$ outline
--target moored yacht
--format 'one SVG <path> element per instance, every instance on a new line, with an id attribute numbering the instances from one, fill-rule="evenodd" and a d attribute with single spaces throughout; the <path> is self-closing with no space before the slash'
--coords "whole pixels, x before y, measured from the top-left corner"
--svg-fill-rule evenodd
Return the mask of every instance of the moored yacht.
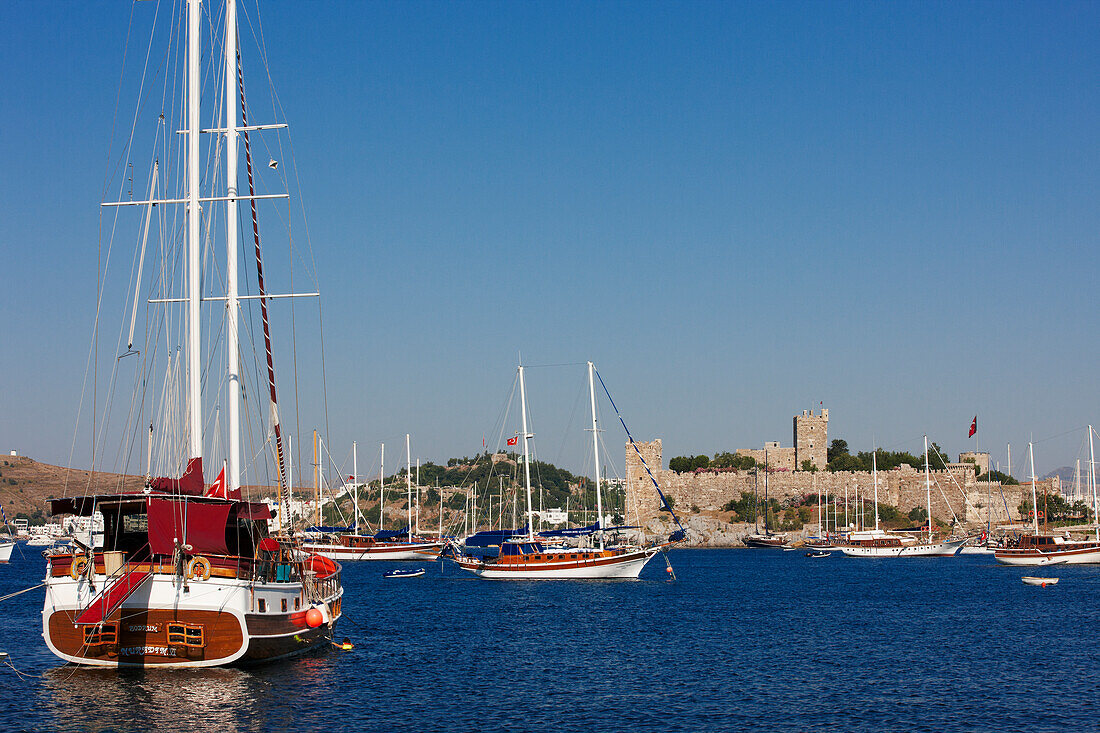
<path id="1" fill-rule="evenodd" d="M 524 366 L 517 367 L 521 401 L 525 479 L 527 503 L 527 537 L 509 537 L 500 543 L 498 557 L 464 555 L 452 546 L 447 553 L 460 568 L 485 579 L 636 579 L 650 559 L 685 536 L 683 530 L 673 534 L 667 542 L 644 546 L 605 546 L 602 501 L 600 496 L 599 449 L 594 382 L 595 370 L 592 362 L 588 362 L 588 371 L 596 477 L 595 484 L 597 527 L 594 533 L 595 547 L 548 547 L 535 538 L 531 489 L 529 441 L 533 436 L 528 432 Z M 657 488 L 663 504 L 671 513 L 671 507 Z M 634 441 L 626 431 L 632 446 Z"/>

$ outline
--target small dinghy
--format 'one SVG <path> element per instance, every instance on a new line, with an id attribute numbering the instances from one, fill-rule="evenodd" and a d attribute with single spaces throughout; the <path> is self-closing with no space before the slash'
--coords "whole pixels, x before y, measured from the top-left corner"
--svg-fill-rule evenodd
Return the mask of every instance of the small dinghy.
<path id="1" fill-rule="evenodd" d="M 831 555 L 831 553 L 826 551 L 820 550 L 815 550 L 805 553 L 805 557 L 818 558 L 827 557 Z"/>
<path id="2" fill-rule="evenodd" d="M 1021 579 L 1025 584 L 1044 587 L 1057 584 L 1059 579 L 1056 577 L 1052 578 L 1031 576 L 1025 576 Z"/>
<path id="3" fill-rule="evenodd" d="M 425 568 L 416 568 L 418 569 L 408 570 L 398 569 L 384 572 L 382 575 L 383 578 L 412 578 L 422 576 L 425 572 Z"/>

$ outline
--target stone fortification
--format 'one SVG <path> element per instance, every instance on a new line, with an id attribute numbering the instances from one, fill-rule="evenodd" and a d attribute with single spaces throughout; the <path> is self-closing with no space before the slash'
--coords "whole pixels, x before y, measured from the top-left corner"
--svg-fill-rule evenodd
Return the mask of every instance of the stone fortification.
<path id="1" fill-rule="evenodd" d="M 931 471 L 932 514 L 935 518 L 949 522 L 953 513 L 962 520 L 975 523 L 1016 521 L 1020 519 L 1018 508 L 1024 498 L 1030 499 L 1030 486 L 1008 486 L 977 480 L 973 463 L 950 464 L 949 471 Z M 718 511 L 729 501 L 740 497 L 742 492 L 752 492 L 756 479 L 762 496 L 764 491 L 764 473 L 755 478 L 752 470 L 707 470 L 696 472 L 677 473 L 663 468 L 662 441 L 637 442 L 638 449 L 663 492 L 672 500 L 678 513 L 688 513 L 694 505 L 702 511 Z M 857 494 L 870 499 L 873 495 L 874 484 L 871 472 L 846 472 L 774 470 L 768 474 L 768 496 L 781 502 L 815 493 L 839 497 L 842 503 L 846 492 L 851 503 Z M 922 469 L 904 466 L 878 473 L 879 503 L 894 505 L 904 514 L 914 507 L 926 506 L 925 476 Z M 626 490 L 629 510 L 637 509 L 641 522 L 659 517 L 659 500 L 646 471 L 631 445 L 626 445 Z M 1039 492 L 1057 488 L 1040 481 Z"/>

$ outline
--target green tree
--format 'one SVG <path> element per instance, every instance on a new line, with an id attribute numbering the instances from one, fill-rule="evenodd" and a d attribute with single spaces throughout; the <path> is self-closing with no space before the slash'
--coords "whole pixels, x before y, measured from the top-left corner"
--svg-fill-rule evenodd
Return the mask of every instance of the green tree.
<path id="1" fill-rule="evenodd" d="M 835 458 L 841 455 L 846 455 L 849 453 L 849 449 L 847 441 L 842 439 L 834 439 L 831 442 L 827 450 L 827 462 L 831 463 Z"/>
<path id="2" fill-rule="evenodd" d="M 922 524 L 927 521 L 928 515 L 926 508 L 922 506 L 916 506 L 909 511 L 907 517 L 912 522 L 918 522 Z"/>
<path id="3" fill-rule="evenodd" d="M 800 470 L 810 472 L 815 472 L 818 470 L 816 466 L 811 459 L 806 459 L 801 462 L 801 466 Z"/>

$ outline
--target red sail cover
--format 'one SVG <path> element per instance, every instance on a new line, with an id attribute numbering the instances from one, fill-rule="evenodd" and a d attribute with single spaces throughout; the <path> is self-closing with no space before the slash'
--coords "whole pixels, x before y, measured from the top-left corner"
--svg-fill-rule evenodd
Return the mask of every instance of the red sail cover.
<path id="1" fill-rule="evenodd" d="M 202 457 L 196 457 L 190 459 L 182 476 L 178 479 L 162 477 L 152 479 L 150 485 L 153 490 L 167 493 L 196 496 L 202 496 L 204 492 Z"/>
<path id="2" fill-rule="evenodd" d="M 233 505 L 228 503 L 206 503 L 148 498 L 148 528 L 150 548 L 153 554 L 170 555 L 174 550 L 173 539 L 177 539 L 182 543 L 190 545 L 192 554 L 229 554 L 225 539 L 228 516 Z"/>

